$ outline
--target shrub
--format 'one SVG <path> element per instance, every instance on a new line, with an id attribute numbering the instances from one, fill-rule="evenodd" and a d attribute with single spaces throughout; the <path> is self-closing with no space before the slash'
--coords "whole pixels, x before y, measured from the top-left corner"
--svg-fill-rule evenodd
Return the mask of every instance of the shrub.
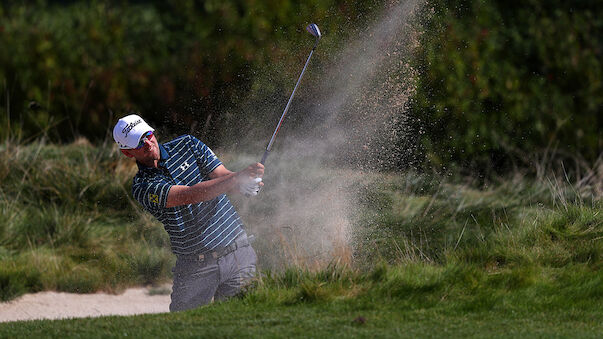
<path id="1" fill-rule="evenodd" d="M 417 66 L 421 73 L 411 113 L 426 123 L 422 142 L 430 161 L 440 167 L 454 162 L 479 168 L 498 167 L 499 171 L 508 167 L 510 160 L 525 160 L 530 153 L 553 148 L 565 156 L 583 155 L 591 164 L 599 157 L 603 148 L 601 105 L 603 100 L 601 51 L 603 47 L 603 10 L 595 1 L 511 1 L 456 0 L 431 2 L 424 17 L 424 30 L 417 53 Z"/>

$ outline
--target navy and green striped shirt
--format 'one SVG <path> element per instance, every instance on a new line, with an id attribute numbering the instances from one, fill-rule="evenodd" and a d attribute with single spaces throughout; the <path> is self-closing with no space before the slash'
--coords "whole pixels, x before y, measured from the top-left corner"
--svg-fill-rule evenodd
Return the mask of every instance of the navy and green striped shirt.
<path id="1" fill-rule="evenodd" d="M 161 157 L 158 168 L 151 168 L 139 164 L 139 170 L 133 180 L 132 190 L 134 198 L 149 212 L 162 222 L 169 235 L 173 252 L 177 255 L 199 254 L 220 249 L 228 245 L 238 236 L 244 233 L 243 226 L 239 216 L 228 198 L 223 194 L 209 201 L 199 203 L 166 208 L 167 196 L 172 185 L 185 185 L 190 186 L 203 181 L 209 180 L 209 174 L 222 164 L 209 147 L 191 135 L 185 135 L 163 144 L 159 144 Z"/>

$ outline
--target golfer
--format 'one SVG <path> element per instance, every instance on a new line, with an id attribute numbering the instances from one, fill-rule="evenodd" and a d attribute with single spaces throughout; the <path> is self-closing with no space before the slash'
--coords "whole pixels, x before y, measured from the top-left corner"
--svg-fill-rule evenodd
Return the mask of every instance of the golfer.
<path id="1" fill-rule="evenodd" d="M 138 171 L 133 180 L 132 192 L 134 197 L 145 209 L 162 222 L 170 238 L 172 251 L 178 257 L 173 269 L 174 277 L 170 308 L 172 312 L 190 309 L 209 303 L 214 299 L 221 300 L 235 295 L 255 275 L 257 258 L 239 216 L 224 193 L 237 192 L 250 196 L 256 195 L 263 184 L 261 178 L 264 172 L 264 166 L 258 162 L 239 172 L 231 172 L 223 165 L 210 148 L 193 136 L 185 135 L 162 144 L 158 143 L 153 129 L 139 115 L 128 115 L 119 120 L 113 130 L 114 139 L 124 155 L 135 159 L 138 165 Z"/>

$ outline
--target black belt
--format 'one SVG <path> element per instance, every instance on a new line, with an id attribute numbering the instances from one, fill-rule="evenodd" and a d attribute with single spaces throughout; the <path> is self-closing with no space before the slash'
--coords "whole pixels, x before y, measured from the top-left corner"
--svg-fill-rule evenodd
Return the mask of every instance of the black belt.
<path id="1" fill-rule="evenodd" d="M 241 236 L 237 238 L 230 244 L 225 247 L 215 251 L 206 252 L 201 254 L 183 255 L 178 255 L 178 258 L 190 261 L 204 261 L 211 258 L 216 259 L 223 257 L 235 251 L 239 248 L 241 248 L 251 245 L 249 244 L 253 241 L 254 235 L 248 236 Z"/>

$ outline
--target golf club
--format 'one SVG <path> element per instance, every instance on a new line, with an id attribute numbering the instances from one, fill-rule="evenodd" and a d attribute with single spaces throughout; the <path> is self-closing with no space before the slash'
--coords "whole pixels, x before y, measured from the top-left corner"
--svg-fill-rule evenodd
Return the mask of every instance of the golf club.
<path id="1" fill-rule="evenodd" d="M 314 46 L 311 51 L 308 57 L 301 73 L 286 106 L 272 136 L 264 153 L 260 162 L 261 164 L 265 164 L 266 159 L 271 149 L 277 134 L 280 128 L 284 118 L 289 108 L 295 93 L 301 81 L 303 75 L 316 48 L 321 37 L 321 32 L 316 24 L 311 24 L 306 27 L 306 30 L 316 38 Z"/>

